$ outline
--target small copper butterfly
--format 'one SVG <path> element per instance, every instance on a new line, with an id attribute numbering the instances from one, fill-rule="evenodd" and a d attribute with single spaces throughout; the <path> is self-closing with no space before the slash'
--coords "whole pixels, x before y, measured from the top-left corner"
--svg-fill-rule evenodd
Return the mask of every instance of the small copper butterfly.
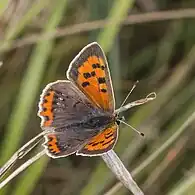
<path id="1" fill-rule="evenodd" d="M 118 114 L 127 110 L 135 106 L 141 105 L 156 98 L 156 94 L 154 92 L 149 94 L 146 98 L 134 101 L 125 105 L 124 104 L 136 85 L 134 85 L 125 99 L 120 108 L 115 110 L 115 99 L 108 64 L 104 52 L 98 43 L 94 42 L 83 48 L 70 64 L 67 73 L 68 80 L 61 80 L 48 84 L 43 91 L 40 98 L 38 116 L 41 117 L 41 127 L 43 131 L 19 149 L 7 162 L 0 170 L 0 177 L 2 177 L 13 165 L 17 160 L 22 158 L 28 153 L 41 141 L 44 135 L 45 141 L 42 145 L 46 148 L 38 153 L 15 171 L 0 184 L 0 188 L 1 188 L 22 171 L 46 153 L 49 156 L 53 158 L 58 158 L 67 156 L 76 153 L 77 155 L 92 156 L 102 155 L 112 149 L 116 144 L 118 136 L 118 126 L 120 122 L 126 124 L 141 135 L 144 135 L 118 117 Z"/>
<path id="2" fill-rule="evenodd" d="M 41 117 L 41 126 L 43 130 L 48 130 L 52 129 L 53 133 L 45 135 L 45 141 L 44 146 L 47 150 L 47 154 L 53 158 L 57 158 L 67 156 L 74 153 L 78 155 L 84 155 L 88 156 L 101 155 L 112 149 L 116 143 L 118 135 L 118 125 L 119 121 L 117 121 L 118 116 L 115 112 L 115 99 L 108 64 L 104 52 L 98 43 L 93 42 L 82 49 L 78 55 L 73 60 L 70 64 L 67 73 L 66 72 L 68 80 L 61 80 L 48 84 L 43 91 L 40 99 L 38 115 Z"/>

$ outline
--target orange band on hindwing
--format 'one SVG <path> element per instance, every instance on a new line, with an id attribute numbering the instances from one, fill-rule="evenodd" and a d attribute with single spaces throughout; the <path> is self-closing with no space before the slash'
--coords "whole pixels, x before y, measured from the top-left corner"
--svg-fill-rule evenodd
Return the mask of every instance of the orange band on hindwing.
<path id="1" fill-rule="evenodd" d="M 56 136 L 54 135 L 49 135 L 47 136 L 48 140 L 48 141 L 46 145 L 48 150 L 49 150 L 50 153 L 55 154 L 60 153 L 60 150 L 57 143 L 58 143 L 57 140 Z"/>
<path id="2" fill-rule="evenodd" d="M 91 156 L 96 155 L 100 155 L 112 149 L 114 146 L 117 140 L 118 136 L 118 125 L 116 124 L 112 125 L 114 126 L 109 127 L 102 132 L 95 136 L 91 139 L 90 140 L 84 147 L 77 152 L 78 155 L 86 155 Z"/>
<path id="3" fill-rule="evenodd" d="M 107 147 L 111 145 L 115 142 L 115 138 L 114 133 L 115 130 L 111 128 L 106 129 L 104 132 L 103 132 L 96 136 L 92 138 L 88 144 L 83 148 L 86 149 L 89 151 L 99 150 L 103 150 L 107 148 Z"/>

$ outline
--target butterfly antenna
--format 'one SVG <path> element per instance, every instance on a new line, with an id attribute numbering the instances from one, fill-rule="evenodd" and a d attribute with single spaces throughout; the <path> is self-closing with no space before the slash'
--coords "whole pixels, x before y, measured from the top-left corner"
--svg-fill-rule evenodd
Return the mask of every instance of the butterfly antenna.
<path id="1" fill-rule="evenodd" d="M 122 120 L 118 119 L 117 120 L 124 124 L 128 126 L 137 133 L 143 137 L 144 137 L 144 133 L 143 133 L 139 131 L 135 128 L 129 124 Z"/>
<path id="2" fill-rule="evenodd" d="M 139 82 L 138 79 L 134 84 L 133 86 L 124 100 L 119 108 L 123 107 L 123 106 L 133 91 L 136 87 Z"/>

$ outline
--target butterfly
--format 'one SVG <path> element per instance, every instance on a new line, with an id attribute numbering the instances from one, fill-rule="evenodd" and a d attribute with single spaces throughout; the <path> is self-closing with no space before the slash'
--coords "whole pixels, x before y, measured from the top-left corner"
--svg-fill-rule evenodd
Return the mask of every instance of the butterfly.
<path id="1" fill-rule="evenodd" d="M 49 84 L 44 88 L 40 98 L 38 115 L 41 119 L 41 127 L 43 131 L 29 141 L 18 150 L 13 155 L 0 169 L 0 179 L 15 164 L 17 160 L 21 159 L 40 143 L 43 137 L 45 138 L 45 142 L 43 143 L 44 149 L 32 157 L 22 165 L 3 181 L 0 184 L 0 189 L 4 186 L 18 174 L 46 153 L 49 157 L 56 158 L 64 157 L 74 153 L 85 156 L 95 156 L 102 155 L 115 147 L 118 137 L 118 131 L 120 122 L 124 123 L 138 133 L 143 136 L 144 134 L 138 131 L 130 125 L 125 123 L 123 119 L 119 117 L 119 113 L 123 112 L 135 106 L 144 104 L 156 98 L 156 92 L 149 93 L 145 98 L 134 101 L 125 105 L 124 104 L 136 85 L 134 85 L 120 107 L 115 110 L 115 100 L 109 68 L 104 52 L 98 43 L 93 42 L 82 49 L 78 55 L 73 60 L 70 64 L 67 72 L 66 73 L 68 80 L 59 80 Z"/>
<path id="2" fill-rule="evenodd" d="M 119 117 L 115 112 L 115 100 L 109 68 L 104 52 L 98 43 L 94 42 L 89 44 L 83 48 L 70 64 L 67 72 L 66 73 L 68 80 L 61 80 L 48 84 L 43 91 L 41 95 L 39 106 L 38 116 L 41 117 L 41 127 L 44 131 L 52 129 L 52 133 L 45 135 L 45 141 L 43 145 L 46 149 L 47 155 L 53 158 L 65 157 L 74 153 L 78 155 L 91 156 L 101 155 L 107 152 L 113 148 L 117 142 L 118 134 Z"/>

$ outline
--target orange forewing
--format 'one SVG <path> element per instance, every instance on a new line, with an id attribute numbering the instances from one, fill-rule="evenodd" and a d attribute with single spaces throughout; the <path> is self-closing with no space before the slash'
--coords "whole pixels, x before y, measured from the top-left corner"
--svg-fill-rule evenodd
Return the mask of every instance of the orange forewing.
<path id="1" fill-rule="evenodd" d="M 113 113 L 115 109 L 115 102 L 110 73 L 107 61 L 104 53 L 102 49 L 99 44 L 94 42 L 84 47 L 74 59 L 71 63 L 67 72 L 67 78 L 75 83 L 80 90 L 91 100 L 93 104 L 106 111 Z"/>
<path id="2" fill-rule="evenodd" d="M 107 110 L 109 109 L 109 98 L 108 89 L 106 84 L 104 81 L 106 76 L 105 71 L 105 65 L 100 57 L 94 56 L 90 56 L 78 69 L 79 74 L 78 77 L 77 83 L 83 90 L 87 96 L 89 96 L 91 100 L 100 107 L 101 107 Z M 98 82 L 98 78 L 102 78 L 102 82 Z M 91 76 L 89 77 L 84 77 L 85 74 L 87 75 L 87 74 Z M 93 68 L 94 65 L 98 66 L 96 67 L 98 68 Z M 89 83 L 89 85 L 84 85 L 85 83 Z"/>
<path id="3" fill-rule="evenodd" d="M 92 138 L 82 149 L 77 152 L 77 154 L 82 155 L 96 155 L 104 153 L 112 149 L 114 146 L 117 140 L 118 134 L 118 126 L 119 125 L 115 124 L 114 125 L 104 130 L 104 131 L 97 135 Z"/>

